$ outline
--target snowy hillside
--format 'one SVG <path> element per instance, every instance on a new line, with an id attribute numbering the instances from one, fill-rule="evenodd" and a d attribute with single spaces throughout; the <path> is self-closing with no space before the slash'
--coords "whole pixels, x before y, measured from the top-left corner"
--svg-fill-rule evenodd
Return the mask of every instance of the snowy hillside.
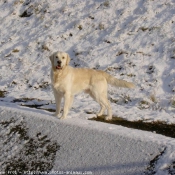
<path id="1" fill-rule="evenodd" d="M 41 108 L 55 109 L 54 100 L 51 90 L 50 83 L 50 62 L 48 58 L 56 50 L 68 52 L 71 58 L 71 65 L 74 67 L 86 67 L 104 70 L 118 78 L 134 82 L 137 86 L 136 90 L 116 89 L 109 87 L 109 98 L 112 104 L 114 116 L 116 116 L 130 120 L 164 121 L 170 123 L 175 123 L 175 78 L 175 30 L 175 0 L 161 0 L 157 1 L 151 0 L 112 0 L 97 0 L 93 1 L 69 0 L 64 1 L 54 0 L 1 0 L 0 3 L 0 69 L 0 84 L 1 100 L 7 103 L 11 102 L 19 104 L 27 103 L 45 105 Z M 90 117 L 97 111 L 99 107 L 91 98 L 84 94 L 81 94 L 76 97 L 73 105 L 73 109 L 69 112 L 69 117 L 75 117 L 86 118 Z"/>

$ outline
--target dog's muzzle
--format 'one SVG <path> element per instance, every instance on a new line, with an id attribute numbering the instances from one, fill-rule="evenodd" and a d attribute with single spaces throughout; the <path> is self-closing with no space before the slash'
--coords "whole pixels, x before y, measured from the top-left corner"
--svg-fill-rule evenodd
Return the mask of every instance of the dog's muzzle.
<path id="1" fill-rule="evenodd" d="M 61 69 L 62 68 L 61 65 L 61 61 L 57 61 L 58 66 L 57 64 L 56 69 Z"/>

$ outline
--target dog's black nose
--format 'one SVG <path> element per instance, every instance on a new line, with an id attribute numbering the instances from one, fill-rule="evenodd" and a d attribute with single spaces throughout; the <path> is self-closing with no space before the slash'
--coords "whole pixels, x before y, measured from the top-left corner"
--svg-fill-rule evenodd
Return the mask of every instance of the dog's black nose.
<path id="1" fill-rule="evenodd" d="M 61 63 L 60 59 L 59 61 L 57 61 L 58 64 L 62 64 Z"/>

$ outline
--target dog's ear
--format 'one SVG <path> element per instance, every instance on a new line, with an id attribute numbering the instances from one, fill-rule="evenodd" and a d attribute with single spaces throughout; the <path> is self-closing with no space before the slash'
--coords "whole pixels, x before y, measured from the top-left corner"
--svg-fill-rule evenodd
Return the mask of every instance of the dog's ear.
<path id="1" fill-rule="evenodd" d="M 68 65 L 70 61 L 70 57 L 68 53 L 67 56 L 66 65 Z"/>
<path id="2" fill-rule="evenodd" d="M 55 53 L 50 56 L 49 57 L 50 61 L 53 62 L 54 54 L 55 54 Z"/>

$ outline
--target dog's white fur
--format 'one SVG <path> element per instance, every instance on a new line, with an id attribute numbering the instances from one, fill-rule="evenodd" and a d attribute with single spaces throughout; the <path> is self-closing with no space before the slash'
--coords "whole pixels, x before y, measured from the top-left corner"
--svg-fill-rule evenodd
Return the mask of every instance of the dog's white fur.
<path id="1" fill-rule="evenodd" d="M 112 86 L 119 87 L 130 88 L 134 88 L 135 86 L 134 84 L 130 82 L 126 82 L 125 80 L 120 80 L 100 70 L 96 70 L 84 68 L 75 68 L 68 66 L 69 62 L 70 62 L 70 58 L 68 54 L 63 52 L 56 52 L 50 56 L 50 60 L 52 65 L 51 70 L 51 79 L 52 87 L 56 103 L 56 111 L 55 115 L 58 116 L 60 112 L 60 109 L 61 99 L 64 98 L 64 106 L 63 113 L 60 119 L 66 118 L 68 112 L 71 107 L 73 100 L 74 95 L 83 91 L 88 94 L 96 101 L 100 104 L 101 108 L 97 116 L 102 116 L 105 110 L 106 108 L 107 110 L 107 115 L 106 120 L 108 120 L 112 119 L 112 112 L 111 108 L 110 103 L 107 98 L 107 84 L 114 85 Z"/>

